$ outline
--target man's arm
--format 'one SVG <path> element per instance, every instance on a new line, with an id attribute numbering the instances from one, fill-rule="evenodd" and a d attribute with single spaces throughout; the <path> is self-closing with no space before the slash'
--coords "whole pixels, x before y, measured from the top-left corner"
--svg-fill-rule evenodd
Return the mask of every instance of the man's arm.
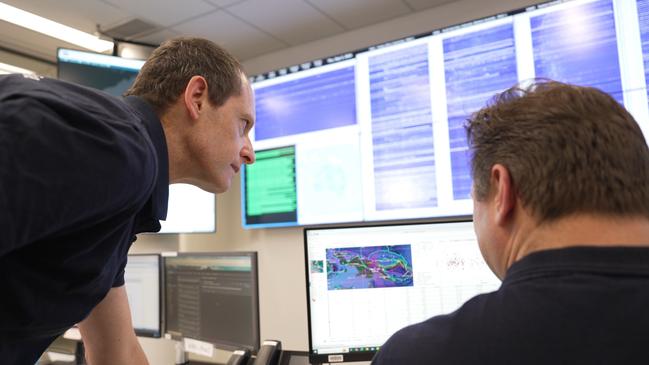
<path id="1" fill-rule="evenodd" d="M 149 365 L 133 329 L 126 291 L 124 286 L 112 288 L 104 299 L 93 309 L 88 317 L 81 322 L 79 326 L 86 352 L 86 358 L 90 365 L 116 364 L 135 365 Z"/>

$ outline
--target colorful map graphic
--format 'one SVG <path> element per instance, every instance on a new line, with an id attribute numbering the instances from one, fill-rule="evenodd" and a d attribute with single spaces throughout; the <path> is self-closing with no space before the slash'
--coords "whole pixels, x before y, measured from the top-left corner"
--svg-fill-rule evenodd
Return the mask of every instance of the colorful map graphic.
<path id="1" fill-rule="evenodd" d="M 411 245 L 396 245 L 388 246 L 352 247 L 326 249 L 327 265 L 328 290 L 398 287 L 413 286 L 413 274 L 411 250 Z"/>
<path id="2" fill-rule="evenodd" d="M 310 272 L 313 273 L 323 273 L 324 271 L 324 265 L 323 260 L 312 260 L 311 263 L 311 267 Z"/>

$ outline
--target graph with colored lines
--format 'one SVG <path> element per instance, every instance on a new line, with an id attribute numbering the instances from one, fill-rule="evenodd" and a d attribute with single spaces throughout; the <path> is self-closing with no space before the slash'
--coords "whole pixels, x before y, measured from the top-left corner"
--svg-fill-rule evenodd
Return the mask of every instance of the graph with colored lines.
<path id="1" fill-rule="evenodd" d="M 411 246 L 407 245 L 395 245 L 334 248 L 326 249 L 327 276 L 328 290 L 377 288 L 396 287 L 411 287 L 414 283 Z"/>

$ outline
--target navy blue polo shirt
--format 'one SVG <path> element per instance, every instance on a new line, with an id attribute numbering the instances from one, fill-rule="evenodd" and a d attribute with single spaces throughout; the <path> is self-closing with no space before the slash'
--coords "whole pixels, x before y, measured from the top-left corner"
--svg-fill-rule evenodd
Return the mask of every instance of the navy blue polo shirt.
<path id="1" fill-rule="evenodd" d="M 52 79 L 12 75 L 0 77 L 0 292 L 0 343 L 40 340 L 58 335 L 87 316 L 94 306 L 101 301 L 110 289 L 124 284 L 124 270 L 128 251 L 137 233 L 160 230 L 159 220 L 166 217 L 169 181 L 167 148 L 161 123 L 147 103 L 137 97 L 117 98 L 92 89 Z"/>
<path id="2" fill-rule="evenodd" d="M 649 358 L 649 248 L 631 247 L 574 247 L 541 251 L 528 255 L 510 267 L 498 291 L 473 297 L 454 313 L 434 317 L 421 323 L 404 328 L 393 335 L 375 356 L 372 365 L 399 364 L 419 365 L 432 364 L 647 364 Z"/>

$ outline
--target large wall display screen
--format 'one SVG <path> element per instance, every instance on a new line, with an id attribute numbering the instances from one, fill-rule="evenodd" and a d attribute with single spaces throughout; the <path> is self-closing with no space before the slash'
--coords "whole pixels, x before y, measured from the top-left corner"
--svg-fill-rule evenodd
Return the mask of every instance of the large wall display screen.
<path id="1" fill-rule="evenodd" d="M 366 49 L 289 67 L 253 77 L 258 119 L 252 134 L 254 148 L 264 154 L 284 153 L 289 146 L 291 158 L 286 157 L 281 168 L 262 175 L 282 184 L 275 191 L 259 178 L 243 179 L 243 226 L 254 227 L 464 216 L 472 213 L 470 159 L 464 128 L 465 120 L 494 96 L 517 83 L 536 78 L 546 78 L 602 89 L 624 105 L 637 119 L 645 133 L 649 132 L 649 111 L 646 80 L 649 69 L 649 0 L 574 0 L 546 3 Z M 266 164 L 246 166 L 246 176 L 259 176 Z M 278 205 L 263 201 L 284 196 L 283 211 L 277 212 Z"/>

